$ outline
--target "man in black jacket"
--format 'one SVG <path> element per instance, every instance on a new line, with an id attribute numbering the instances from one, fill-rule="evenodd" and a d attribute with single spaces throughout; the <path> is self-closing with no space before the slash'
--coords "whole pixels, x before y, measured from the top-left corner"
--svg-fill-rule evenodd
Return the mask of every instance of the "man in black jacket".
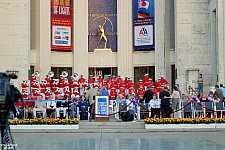
<path id="1" fill-rule="evenodd" d="M 150 100 L 153 99 L 154 92 L 151 91 L 150 86 L 148 86 L 146 91 L 145 92 L 144 97 L 143 95 L 143 100 L 145 100 L 145 103 L 149 103 Z M 141 103 L 143 103 L 143 101 L 138 101 Z"/>
<path id="2" fill-rule="evenodd" d="M 168 89 L 166 86 L 162 92 L 160 92 L 159 97 L 161 100 L 161 108 L 162 118 L 170 118 L 170 102 L 169 100 L 171 99 L 167 97 L 170 97 L 170 92 L 169 94 Z"/>

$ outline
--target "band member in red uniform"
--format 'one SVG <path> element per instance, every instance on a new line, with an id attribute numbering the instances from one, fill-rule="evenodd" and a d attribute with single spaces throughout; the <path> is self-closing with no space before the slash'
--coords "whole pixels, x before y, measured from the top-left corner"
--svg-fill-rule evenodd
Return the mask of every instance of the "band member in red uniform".
<path id="1" fill-rule="evenodd" d="M 103 83 L 103 87 L 104 86 L 106 90 L 109 90 L 109 86 L 105 80 Z"/>
<path id="2" fill-rule="evenodd" d="M 46 80 L 42 80 L 40 86 L 40 93 L 43 94 L 46 92 L 46 82 L 47 84 Z"/>
<path id="3" fill-rule="evenodd" d="M 95 81 L 92 75 L 90 75 L 88 81 L 89 86 L 92 85 L 94 85 Z"/>
<path id="4" fill-rule="evenodd" d="M 110 74 L 106 80 L 107 84 L 111 84 L 113 79 Z"/>
<path id="5" fill-rule="evenodd" d="M 150 77 L 149 78 L 149 74 L 147 73 L 146 73 L 144 78 L 142 80 L 143 83 L 148 82 Z"/>
<path id="6" fill-rule="evenodd" d="M 117 94 L 121 94 L 123 97 L 124 99 L 126 96 L 126 92 L 124 87 L 120 87 L 119 93 Z"/>
<path id="7" fill-rule="evenodd" d="M 127 86 L 130 84 L 131 80 L 131 79 L 132 78 L 128 77 L 126 82 Z"/>
<path id="8" fill-rule="evenodd" d="M 48 100 L 50 95 L 51 95 L 51 93 L 50 89 L 46 89 L 45 94 L 44 92 L 45 96 L 45 100 Z"/>
<path id="9" fill-rule="evenodd" d="M 60 85 L 59 86 L 60 88 L 64 88 L 64 85 L 65 81 L 63 75 L 60 75 L 59 83 Z"/>
<path id="10" fill-rule="evenodd" d="M 35 75 L 33 73 L 30 79 L 30 84 L 34 83 L 36 79 Z"/>
<path id="11" fill-rule="evenodd" d="M 22 89 L 22 93 L 25 91 L 27 91 L 27 83 L 26 85 L 27 81 L 25 80 L 23 80 L 21 84 Z"/>
<path id="12" fill-rule="evenodd" d="M 57 88 L 54 94 L 55 94 L 55 98 L 53 99 L 58 100 L 58 95 L 61 94 L 60 88 L 58 86 Z"/>
<path id="13" fill-rule="evenodd" d="M 34 93 L 33 94 L 33 100 L 37 100 L 37 97 L 40 96 L 40 90 L 39 89 L 35 89 Z"/>
<path id="14" fill-rule="evenodd" d="M 138 87 L 138 100 L 139 100 L 143 101 L 143 97 L 145 92 L 143 87 L 141 85 L 139 89 Z"/>
<path id="15" fill-rule="evenodd" d="M 133 88 L 134 89 L 135 88 L 135 84 L 130 80 L 130 82 L 128 82 L 128 89 Z"/>
<path id="16" fill-rule="evenodd" d="M 161 86 L 157 88 L 157 92 L 159 92 L 159 93 L 163 91 L 165 86 L 163 85 L 161 85 Z"/>
<path id="17" fill-rule="evenodd" d="M 161 75 L 161 81 L 160 79 L 161 84 L 167 85 L 168 83 L 168 82 L 164 77 L 164 75 Z"/>
<path id="18" fill-rule="evenodd" d="M 121 84 L 123 79 L 122 79 L 120 75 L 119 75 L 115 81 L 117 85 L 120 85 Z"/>
<path id="19" fill-rule="evenodd" d="M 47 80 L 45 81 L 51 85 L 52 81 L 52 79 L 48 76 L 50 75 L 46 75 L 45 79 L 43 80 Z"/>
<path id="20" fill-rule="evenodd" d="M 40 82 L 36 81 L 32 84 L 32 95 L 35 91 L 35 90 L 39 89 L 39 83 Z"/>
<path id="21" fill-rule="evenodd" d="M 157 96 L 158 96 L 157 91 L 155 88 L 155 86 L 151 86 L 151 89 L 153 93 Z"/>
<path id="22" fill-rule="evenodd" d="M 68 85 L 65 89 L 65 91 L 64 92 L 66 96 L 67 94 L 67 98 L 70 99 L 70 93 L 71 93 Z"/>
<path id="23" fill-rule="evenodd" d="M 94 88 L 95 88 L 99 89 L 100 87 L 99 82 L 98 84 L 98 80 L 97 79 L 94 83 Z"/>
<path id="24" fill-rule="evenodd" d="M 122 86 L 124 89 L 124 91 L 127 87 L 127 85 L 123 82 L 119 85 L 120 89 Z"/>
<path id="25" fill-rule="evenodd" d="M 117 93 L 115 88 L 112 88 L 110 91 L 110 99 L 111 101 L 115 101 L 116 99 Z"/>
<path id="26" fill-rule="evenodd" d="M 103 83 L 104 81 L 101 75 L 99 75 L 99 78 L 98 76 L 97 80 L 100 86 L 100 89 L 103 85 Z"/>
<path id="27" fill-rule="evenodd" d="M 22 94 L 23 100 L 28 100 L 28 93 L 25 89 Z"/>
<path id="28" fill-rule="evenodd" d="M 138 87 L 139 90 L 141 86 L 143 89 L 144 85 L 142 82 L 142 80 L 139 80 Z"/>
<path id="29" fill-rule="evenodd" d="M 130 89 L 129 87 L 129 95 L 133 95 L 136 96 L 135 90 L 132 86 Z"/>
<path id="30" fill-rule="evenodd" d="M 156 82 L 156 89 L 157 91 L 161 91 L 161 84 L 160 79 L 162 78 L 158 78 L 158 82 Z"/>
<path id="31" fill-rule="evenodd" d="M 79 90 L 76 86 L 73 92 L 74 95 L 77 96 L 75 95 L 80 95 L 80 94 Z"/>
<path id="32" fill-rule="evenodd" d="M 56 94 L 55 93 L 56 89 L 57 91 L 58 85 L 58 81 L 60 80 L 56 79 L 53 79 L 52 88 L 52 93 Z"/>
<path id="33" fill-rule="evenodd" d="M 109 83 L 109 85 L 110 89 L 114 88 L 117 89 L 117 85 L 113 79 L 111 83 Z"/>
<path id="34" fill-rule="evenodd" d="M 83 83 L 84 85 L 85 80 L 82 74 L 78 80 L 79 88 L 83 88 Z"/>

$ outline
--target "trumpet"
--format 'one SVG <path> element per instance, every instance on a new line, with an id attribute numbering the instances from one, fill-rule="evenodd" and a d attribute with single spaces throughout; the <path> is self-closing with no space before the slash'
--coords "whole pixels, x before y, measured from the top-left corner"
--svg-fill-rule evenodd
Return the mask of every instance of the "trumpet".
<path id="1" fill-rule="evenodd" d="M 67 71 L 64 71 L 63 70 L 62 75 L 65 79 L 68 75 L 68 72 Z"/>
<path id="2" fill-rule="evenodd" d="M 54 75 L 54 72 L 53 71 L 50 71 L 49 70 L 48 75 L 51 79 Z"/>
<path id="3" fill-rule="evenodd" d="M 40 75 L 39 71 L 35 71 L 34 75 L 37 79 Z"/>

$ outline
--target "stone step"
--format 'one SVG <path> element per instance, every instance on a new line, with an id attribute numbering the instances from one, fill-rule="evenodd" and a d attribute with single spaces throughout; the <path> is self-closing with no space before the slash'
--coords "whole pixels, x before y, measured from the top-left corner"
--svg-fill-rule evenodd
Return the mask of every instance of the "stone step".
<path id="1" fill-rule="evenodd" d="M 121 125 L 113 126 L 107 126 L 109 125 L 105 126 L 84 126 L 81 125 L 80 124 L 79 129 L 143 129 L 146 127 L 143 125 L 139 125 L 137 126 L 138 125 L 132 126 L 119 126 Z"/>

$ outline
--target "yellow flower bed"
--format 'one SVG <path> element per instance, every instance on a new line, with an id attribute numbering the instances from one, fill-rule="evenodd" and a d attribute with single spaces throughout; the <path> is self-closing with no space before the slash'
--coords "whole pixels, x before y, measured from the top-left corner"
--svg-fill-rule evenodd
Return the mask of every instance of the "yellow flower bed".
<path id="1" fill-rule="evenodd" d="M 216 118 L 218 119 L 214 118 L 161 118 L 163 119 L 155 118 L 147 118 L 145 119 L 144 120 L 145 124 L 201 124 L 218 123 L 225 123 L 225 118 Z"/>
<path id="2" fill-rule="evenodd" d="M 79 123 L 79 119 L 75 118 L 71 119 L 43 119 L 40 118 L 36 119 L 31 119 L 17 120 L 13 120 L 9 119 L 9 124 L 12 125 L 70 125 L 77 124 Z"/>

